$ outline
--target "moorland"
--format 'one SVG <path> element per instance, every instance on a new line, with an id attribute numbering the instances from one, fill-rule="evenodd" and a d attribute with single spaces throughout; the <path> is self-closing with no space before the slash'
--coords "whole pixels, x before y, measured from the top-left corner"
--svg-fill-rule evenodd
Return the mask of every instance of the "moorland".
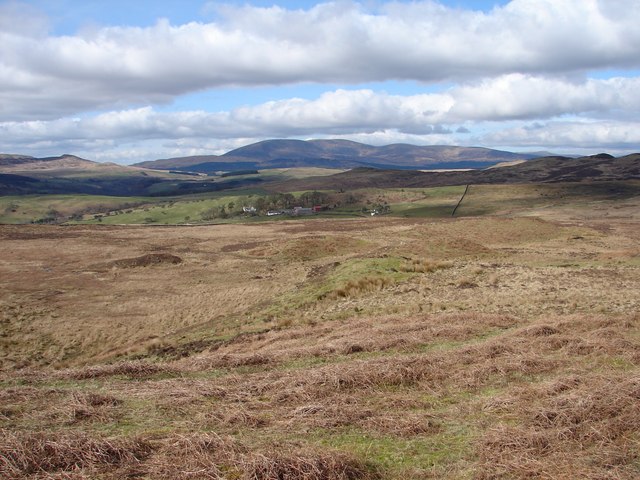
<path id="1" fill-rule="evenodd" d="M 5 478 L 445 479 L 544 478 L 634 479 L 640 475 L 640 186 L 637 155 L 619 160 L 599 155 L 582 161 L 549 158 L 496 169 L 468 172 L 455 182 L 451 174 L 357 169 L 346 172 L 286 169 L 259 172 L 260 186 L 241 183 L 255 173 L 213 179 L 213 183 L 241 182 L 212 192 L 130 196 L 36 192 L 1 196 L 0 241 L 0 471 Z M 262 210 L 307 202 L 330 206 L 316 215 L 267 217 Z M 174 182 L 198 182 L 183 173 L 138 170 Z M 260 205 L 256 215 L 241 211 L 241 206 Z"/>

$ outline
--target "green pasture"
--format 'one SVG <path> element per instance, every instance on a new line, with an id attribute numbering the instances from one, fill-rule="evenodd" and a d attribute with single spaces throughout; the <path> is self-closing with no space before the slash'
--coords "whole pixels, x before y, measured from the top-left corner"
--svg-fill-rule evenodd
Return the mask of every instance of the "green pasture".
<path id="1" fill-rule="evenodd" d="M 257 187 L 167 197 L 122 197 L 78 194 L 62 195 L 0 196 L 0 223 L 15 224 L 38 222 L 51 223 L 154 224 L 217 223 L 259 221 L 279 221 L 289 216 L 269 217 L 242 215 L 242 206 L 254 206 L 257 201 L 273 195 Z M 525 214 L 547 208 L 560 206 L 583 209 L 603 201 L 625 200 L 640 195 L 640 182 L 620 182 L 508 185 L 471 185 L 467 194 L 456 212 L 456 217 L 465 216 Z M 316 216 L 328 218 L 369 217 L 374 209 L 389 206 L 384 215 L 413 218 L 435 218 L 450 217 L 466 186 L 448 186 L 428 188 L 361 189 L 350 191 L 321 191 L 332 198 L 330 208 Z M 280 169 L 284 172 L 269 171 L 269 175 L 310 175 L 314 171 L 327 169 Z M 306 192 L 292 192 L 296 198 Z M 229 181 L 239 177 L 231 176 Z"/>
<path id="2" fill-rule="evenodd" d="M 143 197 L 121 197 L 71 194 L 73 195 L 39 195 L 17 196 L 0 196 L 0 223 L 9 224 L 21 224 L 35 222 L 41 219 L 51 218 L 52 219 L 68 217 L 75 214 L 80 216 L 85 212 L 101 212 L 124 208 L 131 208 L 150 201 L 150 199 Z"/>

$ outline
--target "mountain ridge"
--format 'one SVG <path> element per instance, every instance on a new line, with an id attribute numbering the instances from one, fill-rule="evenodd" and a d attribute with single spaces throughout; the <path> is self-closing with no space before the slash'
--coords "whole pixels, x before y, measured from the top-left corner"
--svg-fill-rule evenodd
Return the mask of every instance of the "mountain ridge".
<path id="1" fill-rule="evenodd" d="M 468 147 L 439 145 L 423 146 L 401 143 L 375 146 L 343 139 L 290 140 L 273 139 L 263 141 L 237 148 L 222 155 L 208 155 L 181 157 L 136 163 L 134 166 L 153 169 L 176 170 L 186 170 L 204 173 L 227 170 L 236 170 L 250 168 L 260 169 L 302 167 L 347 168 L 356 168 L 364 166 L 387 168 L 414 169 L 461 168 L 484 168 L 504 161 L 526 160 L 534 158 L 535 154 L 517 153 L 481 147 Z"/>

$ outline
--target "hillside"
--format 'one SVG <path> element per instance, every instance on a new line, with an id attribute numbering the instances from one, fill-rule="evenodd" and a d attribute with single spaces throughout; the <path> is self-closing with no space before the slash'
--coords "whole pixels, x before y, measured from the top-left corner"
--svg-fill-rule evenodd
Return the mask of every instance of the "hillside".
<path id="1" fill-rule="evenodd" d="M 600 154 L 592 156 L 578 158 L 558 157 L 544 157 L 513 165 L 481 170 L 442 172 L 420 172 L 401 170 L 384 170 L 369 168 L 359 168 L 327 177 L 306 179 L 284 183 L 272 184 L 269 188 L 285 191 L 337 189 L 378 188 L 410 188 L 473 184 L 547 183 L 593 181 L 633 180 L 640 179 L 640 154 L 633 154 L 617 158 L 607 154 Z"/>
<path id="2" fill-rule="evenodd" d="M 346 140 L 267 140 L 235 149 L 220 156 L 202 156 L 167 159 L 135 164 L 140 167 L 173 170 L 185 170 L 208 173 L 221 170 L 238 170 L 251 168 L 262 169 L 296 167 L 351 168 L 363 167 L 417 169 L 452 168 L 482 168 L 501 162 L 528 159 L 535 156 L 477 147 L 437 146 L 420 146 L 405 144 L 395 144 L 383 146 L 374 146 Z"/>
<path id="3" fill-rule="evenodd" d="M 21 163 L 28 163 L 34 160 L 34 157 L 24 155 L 14 154 L 0 154 L 0 168 L 6 166 L 17 165 Z"/>
<path id="4" fill-rule="evenodd" d="M 113 163 L 97 162 L 81 158 L 74 155 L 64 154 L 60 156 L 38 158 L 29 156 L 0 154 L 0 173 L 21 175 L 44 179 L 48 178 L 98 176 L 122 174 L 141 173 L 141 168 L 120 165 Z"/>
<path id="5" fill-rule="evenodd" d="M 69 155 L 41 158 L 18 155 L 0 155 L 0 195 L 67 194 L 82 194 L 116 196 L 163 196 L 216 191 L 236 187 L 250 181 L 232 181 L 221 183 L 214 183 L 213 179 L 172 172 L 145 169 L 138 167 L 96 162 Z"/>
<path id="6" fill-rule="evenodd" d="M 202 155 L 198 156 L 180 157 L 140 162 L 133 165 L 136 167 L 161 170 L 183 170 L 196 171 L 189 169 L 189 167 L 216 161 L 220 157 L 215 155 Z"/>
<path id="7" fill-rule="evenodd" d="M 102 164 L 88 160 L 83 159 L 74 155 L 64 154 L 60 156 L 52 157 L 38 158 L 29 156 L 19 155 L 2 154 L 0 157 L 0 171 L 5 172 L 22 172 L 52 170 L 67 169 L 67 168 L 78 169 L 90 169 L 104 167 L 113 164 Z"/>

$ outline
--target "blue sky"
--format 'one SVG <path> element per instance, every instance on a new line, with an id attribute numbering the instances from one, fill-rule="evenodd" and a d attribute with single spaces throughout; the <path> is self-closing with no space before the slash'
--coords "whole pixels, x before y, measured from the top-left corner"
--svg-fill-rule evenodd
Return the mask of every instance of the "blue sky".
<path id="1" fill-rule="evenodd" d="M 70 36 L 88 24 L 95 24 L 107 26 L 130 25 L 151 26 L 160 18 L 166 18 L 173 24 L 177 25 L 194 21 L 204 22 L 215 20 L 217 8 L 221 5 L 243 6 L 248 4 L 259 7 L 270 7 L 274 5 L 289 9 L 308 9 L 322 2 L 312 1 L 242 1 L 206 2 L 198 0 L 67 0 L 35 0 L 27 2 L 47 14 L 52 20 L 52 33 Z M 496 6 L 505 5 L 507 1 L 478 0 L 478 1 L 449 0 L 440 2 L 453 8 L 488 11 Z M 374 8 L 384 2 L 363 2 Z"/>
<path id="2" fill-rule="evenodd" d="M 40 156 L 73 153 L 90 159 L 126 163 L 165 157 L 221 153 L 266 138 L 344 138 L 374 144 L 395 143 L 473 145 L 521 151 L 548 150 L 565 153 L 589 154 L 606 151 L 619 155 L 640 150 L 640 32 L 634 19 L 640 18 L 640 3 L 635 0 L 589 0 L 435 1 L 395 2 L 373 1 L 304 2 L 286 1 L 266 2 L 148 1 L 0 0 L 0 152 Z"/>

